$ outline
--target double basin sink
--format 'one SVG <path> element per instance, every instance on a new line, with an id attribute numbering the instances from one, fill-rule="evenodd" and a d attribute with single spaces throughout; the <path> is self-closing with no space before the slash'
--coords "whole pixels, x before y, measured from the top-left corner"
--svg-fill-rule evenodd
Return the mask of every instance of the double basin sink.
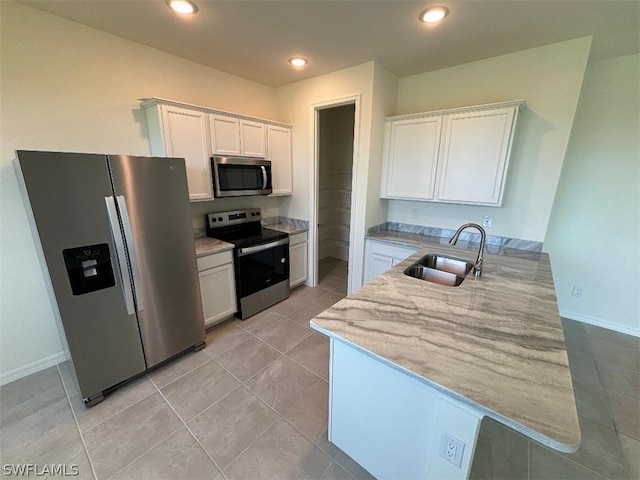
<path id="1" fill-rule="evenodd" d="M 460 285 L 466 277 L 473 269 L 474 265 L 473 263 L 463 259 L 436 254 L 428 254 L 423 257 L 404 270 L 404 274 L 411 277 L 442 285 L 455 287 Z"/>

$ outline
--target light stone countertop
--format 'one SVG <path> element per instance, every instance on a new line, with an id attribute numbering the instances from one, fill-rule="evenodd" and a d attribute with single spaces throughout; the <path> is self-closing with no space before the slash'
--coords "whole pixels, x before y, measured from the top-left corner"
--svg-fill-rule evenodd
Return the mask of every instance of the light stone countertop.
<path id="1" fill-rule="evenodd" d="M 308 231 L 308 227 L 298 225 L 283 223 L 276 223 L 274 224 L 267 224 L 263 225 L 263 227 L 287 233 L 290 235 L 294 235 L 294 234 L 306 232 Z"/>
<path id="2" fill-rule="evenodd" d="M 548 255 L 503 249 L 500 255 L 485 253 L 483 276 L 476 280 L 471 272 L 459 287 L 447 287 L 405 276 L 403 270 L 427 253 L 439 253 L 474 261 L 478 245 L 448 246 L 445 239 L 422 236 L 422 245 L 429 245 L 311 320 L 311 328 L 345 343 L 457 399 L 541 443 L 564 452 L 574 452 L 581 441 L 574 395 Z"/>
<path id="3" fill-rule="evenodd" d="M 200 257 L 204 256 L 218 253 L 230 250 L 234 248 L 233 244 L 220 240 L 213 238 L 207 237 L 195 238 L 195 249 L 196 257 Z"/>

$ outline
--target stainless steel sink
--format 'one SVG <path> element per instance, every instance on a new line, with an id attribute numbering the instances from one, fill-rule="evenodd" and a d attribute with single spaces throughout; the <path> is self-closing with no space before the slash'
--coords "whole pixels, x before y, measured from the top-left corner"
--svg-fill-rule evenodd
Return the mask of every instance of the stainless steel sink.
<path id="1" fill-rule="evenodd" d="M 435 254 L 428 254 L 404 270 L 404 274 L 411 277 L 447 286 L 459 286 L 464 280 L 466 276 L 473 268 L 473 263 L 462 259 Z"/>

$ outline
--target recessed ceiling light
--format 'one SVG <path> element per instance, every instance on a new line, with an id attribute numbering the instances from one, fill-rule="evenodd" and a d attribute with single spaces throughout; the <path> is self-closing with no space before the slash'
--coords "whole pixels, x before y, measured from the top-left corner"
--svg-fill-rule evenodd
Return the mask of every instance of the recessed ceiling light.
<path id="1" fill-rule="evenodd" d="M 422 22 L 429 23 L 436 23 L 442 20 L 448 15 L 449 11 L 448 7 L 440 6 L 435 6 L 427 9 L 421 13 L 419 17 Z"/>
<path id="2" fill-rule="evenodd" d="M 167 5 L 175 11 L 182 14 L 192 14 L 196 12 L 197 8 L 195 4 L 189 0 L 166 0 Z"/>
<path id="3" fill-rule="evenodd" d="M 309 61 L 305 58 L 301 57 L 293 57 L 288 60 L 290 64 L 296 67 L 301 67 L 307 64 L 308 62 Z"/>

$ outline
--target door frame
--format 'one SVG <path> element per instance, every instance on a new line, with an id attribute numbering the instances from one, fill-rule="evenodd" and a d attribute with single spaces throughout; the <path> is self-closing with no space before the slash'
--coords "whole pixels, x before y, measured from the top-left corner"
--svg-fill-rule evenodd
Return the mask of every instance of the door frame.
<path id="1" fill-rule="evenodd" d="M 354 247 L 353 249 L 355 235 L 353 227 L 355 218 L 354 202 L 356 197 L 357 177 L 359 153 L 359 144 L 361 101 L 362 93 L 358 93 L 311 104 L 311 122 L 312 128 L 311 140 L 312 166 L 310 178 L 310 207 L 309 240 L 310 245 L 309 276 L 311 286 L 315 287 L 318 283 L 318 229 L 319 207 L 319 110 L 353 104 L 355 106 L 354 117 L 353 151 L 352 168 L 352 188 L 350 218 L 349 247 L 349 264 L 353 264 Z M 351 275 L 349 275 L 349 284 L 351 284 Z"/>

